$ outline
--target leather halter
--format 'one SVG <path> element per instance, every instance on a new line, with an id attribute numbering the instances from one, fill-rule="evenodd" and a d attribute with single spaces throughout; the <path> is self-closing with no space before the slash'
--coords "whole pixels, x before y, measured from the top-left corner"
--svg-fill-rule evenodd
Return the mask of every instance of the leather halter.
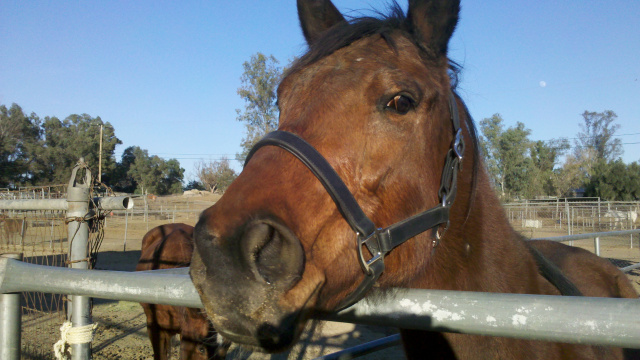
<path id="1" fill-rule="evenodd" d="M 378 228 L 365 214 L 345 184 L 324 157 L 307 142 L 293 133 L 282 131 L 275 131 L 266 135 L 252 148 L 245 161 L 245 166 L 257 150 L 264 146 L 277 146 L 291 153 L 310 169 L 332 198 L 343 217 L 357 235 L 358 260 L 364 272 L 365 277 L 358 287 L 339 304 L 337 310 L 345 309 L 363 298 L 384 271 L 384 257 L 393 249 L 413 237 L 428 230 L 444 224 L 444 230 L 448 227 L 450 209 L 455 198 L 457 187 L 457 173 L 461 165 L 465 147 L 461 130 L 457 103 L 453 92 L 449 90 L 449 105 L 454 137 L 446 158 L 438 193 L 440 201 L 439 205 L 384 228 Z M 364 245 L 372 256 L 369 260 L 365 259 L 362 249 Z"/>

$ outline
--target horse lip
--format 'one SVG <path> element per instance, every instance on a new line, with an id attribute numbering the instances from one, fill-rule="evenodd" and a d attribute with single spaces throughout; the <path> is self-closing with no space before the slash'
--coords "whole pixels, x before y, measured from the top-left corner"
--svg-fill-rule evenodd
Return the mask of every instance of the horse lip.
<path id="1" fill-rule="evenodd" d="M 241 334 L 233 331 L 221 326 L 216 327 L 216 331 L 224 338 L 240 345 L 244 347 L 265 352 L 273 353 L 283 351 L 290 347 L 298 337 L 298 333 L 295 328 L 296 324 L 291 324 L 295 327 L 284 332 L 278 331 L 277 327 L 267 323 L 258 327 L 255 334 Z"/>

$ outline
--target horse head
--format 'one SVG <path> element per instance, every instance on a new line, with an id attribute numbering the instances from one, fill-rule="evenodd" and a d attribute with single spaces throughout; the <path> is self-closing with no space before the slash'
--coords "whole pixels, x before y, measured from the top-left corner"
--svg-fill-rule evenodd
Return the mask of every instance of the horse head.
<path id="1" fill-rule="evenodd" d="M 191 266 L 191 276 L 213 325 L 225 338 L 269 352 L 285 349 L 297 339 L 311 313 L 318 311 L 330 311 L 356 300 L 369 288 L 360 286 L 369 270 L 381 262 L 376 259 L 377 248 L 362 244 L 367 238 L 349 207 L 358 208 L 374 227 L 383 229 L 434 208 L 440 217 L 428 229 L 420 229 L 407 243 L 389 245 L 383 271 L 376 272 L 377 286 L 448 287 L 427 271 L 434 266 L 433 256 L 448 222 L 461 224 L 466 221 L 468 200 L 453 202 L 456 190 L 459 198 L 470 198 L 474 158 L 469 146 L 464 151 L 461 142 L 472 143 L 472 125 L 458 119 L 458 113 L 466 114 L 464 106 L 452 92 L 447 47 L 458 20 L 459 2 L 439 0 L 410 1 L 407 13 L 396 7 L 388 17 L 346 21 L 329 0 L 298 0 L 298 11 L 302 29 L 310 50 L 287 71 L 278 89 L 280 115 L 278 133 L 284 137 L 271 137 L 253 151 L 242 172 L 217 203 L 203 212 L 195 230 L 196 247 Z M 449 248 L 452 253 L 462 254 L 469 249 L 462 245 Z M 286 149 L 288 141 L 313 150 Z M 459 160 L 464 156 L 465 169 L 458 174 Z M 456 228 L 449 228 L 443 236 L 455 236 Z M 385 242 L 384 233 L 375 241 Z"/>

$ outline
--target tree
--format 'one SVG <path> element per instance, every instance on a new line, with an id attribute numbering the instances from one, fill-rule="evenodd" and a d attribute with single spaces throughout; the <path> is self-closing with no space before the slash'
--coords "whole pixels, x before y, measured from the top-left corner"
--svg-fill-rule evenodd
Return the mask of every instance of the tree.
<path id="1" fill-rule="evenodd" d="M 531 197 L 539 195 L 556 195 L 555 175 L 554 171 L 559 159 L 570 147 L 569 142 L 565 139 L 553 140 L 547 142 L 538 140 L 531 145 L 530 154 L 533 168 L 527 191 L 527 197 Z"/>
<path id="2" fill-rule="evenodd" d="M 583 122 L 580 126 L 580 130 L 575 141 L 575 149 L 572 157 L 568 157 L 562 175 L 565 179 L 561 180 L 567 183 L 567 178 L 571 180 L 572 188 L 584 187 L 585 195 L 609 198 L 616 197 L 614 189 L 605 184 L 599 184 L 599 182 L 613 180 L 610 176 L 612 170 L 620 171 L 620 164 L 611 164 L 619 159 L 623 152 L 622 144 L 620 139 L 615 138 L 615 133 L 621 126 L 615 123 L 617 116 L 614 111 L 608 110 L 601 113 L 585 111 L 582 115 Z"/>
<path id="3" fill-rule="evenodd" d="M 119 191 L 142 193 L 146 192 L 161 195 L 180 193 L 182 190 L 182 182 L 184 175 L 184 169 L 180 168 L 179 162 L 175 159 L 165 160 L 155 155 L 150 156 L 146 150 L 136 146 L 126 148 L 123 154 L 122 160 L 118 165 L 118 174 L 120 175 L 114 188 Z"/>
<path id="4" fill-rule="evenodd" d="M 640 199 L 640 166 L 635 162 L 627 166 L 620 158 L 615 161 L 597 163 L 596 170 L 585 187 L 585 195 L 590 196 L 599 197 L 605 200 L 614 201 L 632 201 Z"/>
<path id="5" fill-rule="evenodd" d="M 117 163 L 115 168 L 111 175 L 111 180 L 109 183 L 114 190 L 129 193 L 134 193 L 137 187 L 137 184 L 131 175 L 129 175 L 129 170 L 134 162 L 135 161 L 134 146 L 130 146 L 125 149 L 122 154 L 121 161 Z"/>
<path id="6" fill-rule="evenodd" d="M 245 102 L 244 110 L 237 109 L 237 120 L 244 123 L 246 128 L 245 136 L 241 141 L 242 152 L 236 155 L 236 159 L 243 163 L 254 144 L 266 134 L 276 129 L 278 120 L 277 96 L 276 91 L 282 75 L 282 69 L 278 67 L 278 61 L 271 55 L 267 57 L 260 52 L 252 55 L 250 60 L 243 63 L 244 72 L 241 78 L 241 87 L 236 91 Z"/>
<path id="7" fill-rule="evenodd" d="M 504 186 L 503 175 L 501 171 L 500 162 L 501 154 L 500 156 L 499 140 L 504 130 L 503 124 L 503 120 L 499 114 L 495 114 L 490 118 L 486 118 L 480 121 L 480 125 L 481 135 L 479 136 L 480 148 L 484 157 L 484 161 L 492 182 L 496 188 L 500 188 L 500 192 L 504 194 Z"/>
<path id="8" fill-rule="evenodd" d="M 188 182 L 188 183 L 183 189 L 184 191 L 193 190 L 206 190 L 204 186 L 199 181 L 195 180 L 192 180 Z"/>
<path id="9" fill-rule="evenodd" d="M 110 174 L 115 168 L 116 163 L 114 154 L 116 145 L 122 144 L 121 140 L 116 137 L 114 128 L 108 122 L 104 123 L 99 117 L 93 118 L 87 114 L 77 115 L 73 114 L 61 121 L 55 117 L 46 117 L 42 123 L 43 139 L 42 147 L 37 154 L 37 160 L 33 164 L 32 169 L 39 183 L 54 184 L 68 182 L 70 173 L 80 157 L 84 158 L 95 177 L 98 173 L 100 133 L 100 126 L 103 125 L 102 157 L 103 182 L 108 183 Z"/>
<path id="10" fill-rule="evenodd" d="M 561 168 L 554 171 L 554 185 L 557 196 L 571 196 L 571 190 L 582 187 L 589 175 L 593 171 L 595 155 L 593 153 L 593 149 L 584 149 L 586 150 L 579 153 L 569 154 L 566 158 L 564 163 Z"/>
<path id="11" fill-rule="evenodd" d="M 34 151 L 40 148 L 41 137 L 40 120 L 36 115 L 26 116 L 21 107 L 14 103 L 10 108 L 0 104 L 0 187 L 14 187 L 19 184 L 30 183 L 36 181 L 33 174 L 30 170 L 31 163 L 35 160 Z"/>
<path id="12" fill-rule="evenodd" d="M 579 125 L 581 130 L 578 134 L 576 142 L 576 152 L 582 152 L 586 149 L 593 149 L 593 153 L 596 162 L 602 161 L 607 162 L 617 160 L 623 153 L 623 149 L 621 140 L 613 137 L 615 133 L 621 126 L 615 123 L 617 116 L 612 110 L 607 110 L 601 113 L 585 111 L 582 115 L 584 123 Z"/>
<path id="13" fill-rule="evenodd" d="M 529 156 L 530 141 L 528 137 L 531 131 L 525 128 L 524 124 L 520 122 L 504 131 L 503 120 L 498 113 L 489 118 L 484 119 L 479 123 L 482 134 L 480 138 L 480 145 L 485 157 L 486 165 L 495 187 L 499 189 L 502 196 L 524 196 L 527 188 L 527 182 L 530 177 L 533 164 Z"/>
<path id="14" fill-rule="evenodd" d="M 200 162 L 195 165 L 196 174 L 201 184 L 203 184 L 206 190 L 213 192 L 217 190 L 224 191 L 237 176 L 234 170 L 229 165 L 228 159 L 224 158 L 219 161 Z"/>
<path id="15" fill-rule="evenodd" d="M 523 123 L 517 122 L 516 127 L 510 127 L 503 133 L 500 139 L 501 161 L 503 170 L 505 187 L 507 188 L 510 196 L 526 196 L 525 191 L 527 187 L 527 183 L 532 177 L 532 163 L 529 157 L 530 141 L 528 137 L 531 131 L 525 128 Z"/>

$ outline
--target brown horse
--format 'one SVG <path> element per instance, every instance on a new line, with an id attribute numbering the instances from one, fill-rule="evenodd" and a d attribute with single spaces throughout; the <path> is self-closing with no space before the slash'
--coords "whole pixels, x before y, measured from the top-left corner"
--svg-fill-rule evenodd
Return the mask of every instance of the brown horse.
<path id="1" fill-rule="evenodd" d="M 381 288 L 398 287 L 508 293 L 560 295 L 559 287 L 540 273 L 536 260 L 547 256 L 585 296 L 638 297 L 625 276 L 609 263 L 581 250 L 550 242 L 527 243 L 512 229 L 482 165 L 473 123 L 464 105 L 452 88 L 453 66 L 447 58 L 448 43 L 458 20 L 459 2 L 454 0 L 410 0 L 407 15 L 396 5 L 388 17 L 345 20 L 329 0 L 298 0 L 299 20 L 310 50 L 286 72 L 278 90 L 279 130 L 264 138 L 252 151 L 242 173 L 215 205 L 204 211 L 196 227 L 191 275 L 212 324 L 226 338 L 266 352 L 282 351 L 296 341 L 311 314 L 342 308 L 360 299 L 374 281 Z M 413 359 L 621 359 L 624 355 L 621 349 L 494 337 L 409 330 L 401 330 L 406 356 Z"/>
<path id="2" fill-rule="evenodd" d="M 168 359 L 170 348 L 170 340 L 175 334 L 180 334 L 180 359 L 224 359 L 229 346 L 229 342 L 219 346 L 216 341 L 217 334 L 205 316 L 200 309 L 151 304 L 141 304 L 147 317 L 147 327 L 154 353 L 154 359 L 161 360 Z M 141 256 L 135 271 L 141 271 L 161 269 L 169 269 L 189 266 L 193 251 L 193 227 L 185 224 L 177 223 L 162 225 L 150 230 L 143 238 Z"/>
<path id="3" fill-rule="evenodd" d="M 21 237 L 24 231 L 26 231 L 28 224 L 25 219 L 10 218 L 6 215 L 0 213 L 0 222 L 3 226 L 3 231 L 6 243 L 7 244 L 16 244 L 20 242 L 16 239 Z"/>

